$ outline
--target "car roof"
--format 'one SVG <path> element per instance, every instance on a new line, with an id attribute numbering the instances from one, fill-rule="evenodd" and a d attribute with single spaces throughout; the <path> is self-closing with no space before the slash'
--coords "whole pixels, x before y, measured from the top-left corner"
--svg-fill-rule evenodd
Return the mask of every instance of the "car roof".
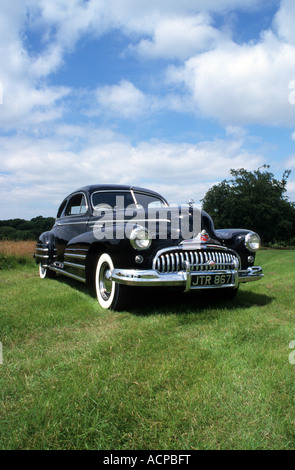
<path id="1" fill-rule="evenodd" d="M 131 190 L 157 195 L 164 199 L 163 196 L 155 191 L 145 188 L 134 186 L 129 185 L 109 184 L 98 184 L 96 185 L 90 185 L 82 187 L 72 192 L 70 195 L 78 192 L 82 192 L 82 191 L 89 194 L 89 195 L 97 191 L 112 191 L 110 190 L 119 191 L 127 191 Z"/>

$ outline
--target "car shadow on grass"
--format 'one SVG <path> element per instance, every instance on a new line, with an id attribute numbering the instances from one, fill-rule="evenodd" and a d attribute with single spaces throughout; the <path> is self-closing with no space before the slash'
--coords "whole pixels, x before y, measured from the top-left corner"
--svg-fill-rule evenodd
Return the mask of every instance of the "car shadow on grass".
<path id="1" fill-rule="evenodd" d="M 185 293 L 181 290 L 166 288 L 151 288 L 138 287 L 129 289 L 129 301 L 124 310 L 136 316 L 146 316 L 158 314 L 165 315 L 171 314 L 200 313 L 210 310 L 211 312 L 223 309 L 233 310 L 264 306 L 269 304 L 274 300 L 273 296 L 254 292 L 240 288 L 235 298 L 229 300 L 222 298 L 222 292 L 213 291 L 213 290 L 205 292 L 197 291 L 192 291 Z M 96 300 L 96 294 L 93 286 L 81 283 L 71 278 L 60 275 L 56 277 L 58 281 Z"/>
<path id="2" fill-rule="evenodd" d="M 235 310 L 269 305 L 275 299 L 272 296 L 264 294 L 240 290 L 234 299 L 225 299 L 217 292 L 192 292 L 186 293 L 169 290 L 161 289 L 161 291 L 157 289 L 149 289 L 149 293 L 142 288 L 134 292 L 129 306 L 127 310 L 134 315 L 145 316 L 156 314 L 173 314 L 196 313 L 202 313 L 209 310 L 212 312 L 222 309 Z"/>

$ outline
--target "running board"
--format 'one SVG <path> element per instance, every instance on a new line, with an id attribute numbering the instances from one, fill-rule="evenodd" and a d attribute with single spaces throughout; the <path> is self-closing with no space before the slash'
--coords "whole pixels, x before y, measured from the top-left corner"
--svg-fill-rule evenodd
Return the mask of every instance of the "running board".
<path id="1" fill-rule="evenodd" d="M 50 266 L 49 269 L 67 276 L 79 281 L 86 283 L 86 279 L 76 275 L 68 272 L 62 269 L 58 268 L 54 266 Z"/>

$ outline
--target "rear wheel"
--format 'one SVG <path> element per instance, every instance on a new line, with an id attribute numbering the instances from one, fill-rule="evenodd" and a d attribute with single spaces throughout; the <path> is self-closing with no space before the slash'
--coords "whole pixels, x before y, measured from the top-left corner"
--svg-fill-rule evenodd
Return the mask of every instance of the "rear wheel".
<path id="1" fill-rule="evenodd" d="M 119 310 L 123 309 L 127 302 L 128 296 L 127 292 L 128 290 L 127 286 L 121 285 L 112 281 L 111 277 L 111 273 L 114 268 L 113 262 L 110 255 L 105 253 L 99 257 L 96 268 L 95 277 L 95 285 L 98 301 L 101 307 L 105 309 Z"/>

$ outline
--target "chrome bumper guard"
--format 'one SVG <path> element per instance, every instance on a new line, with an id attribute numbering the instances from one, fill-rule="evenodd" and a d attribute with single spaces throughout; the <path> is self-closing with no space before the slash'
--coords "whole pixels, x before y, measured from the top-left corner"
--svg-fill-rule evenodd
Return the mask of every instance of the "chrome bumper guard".
<path id="1" fill-rule="evenodd" d="M 231 287 L 237 288 L 240 283 L 259 280 L 263 277 L 262 268 L 257 266 L 249 268 L 246 270 L 229 270 L 192 272 L 190 264 L 186 261 L 185 265 L 186 269 L 182 271 L 170 273 L 160 273 L 156 270 L 118 269 L 114 269 L 111 275 L 111 279 L 117 283 L 132 286 L 172 286 L 183 286 L 185 293 L 192 289 L 211 289 Z M 226 279 L 226 283 L 209 284 L 209 279 L 217 275 L 221 279 Z"/>

